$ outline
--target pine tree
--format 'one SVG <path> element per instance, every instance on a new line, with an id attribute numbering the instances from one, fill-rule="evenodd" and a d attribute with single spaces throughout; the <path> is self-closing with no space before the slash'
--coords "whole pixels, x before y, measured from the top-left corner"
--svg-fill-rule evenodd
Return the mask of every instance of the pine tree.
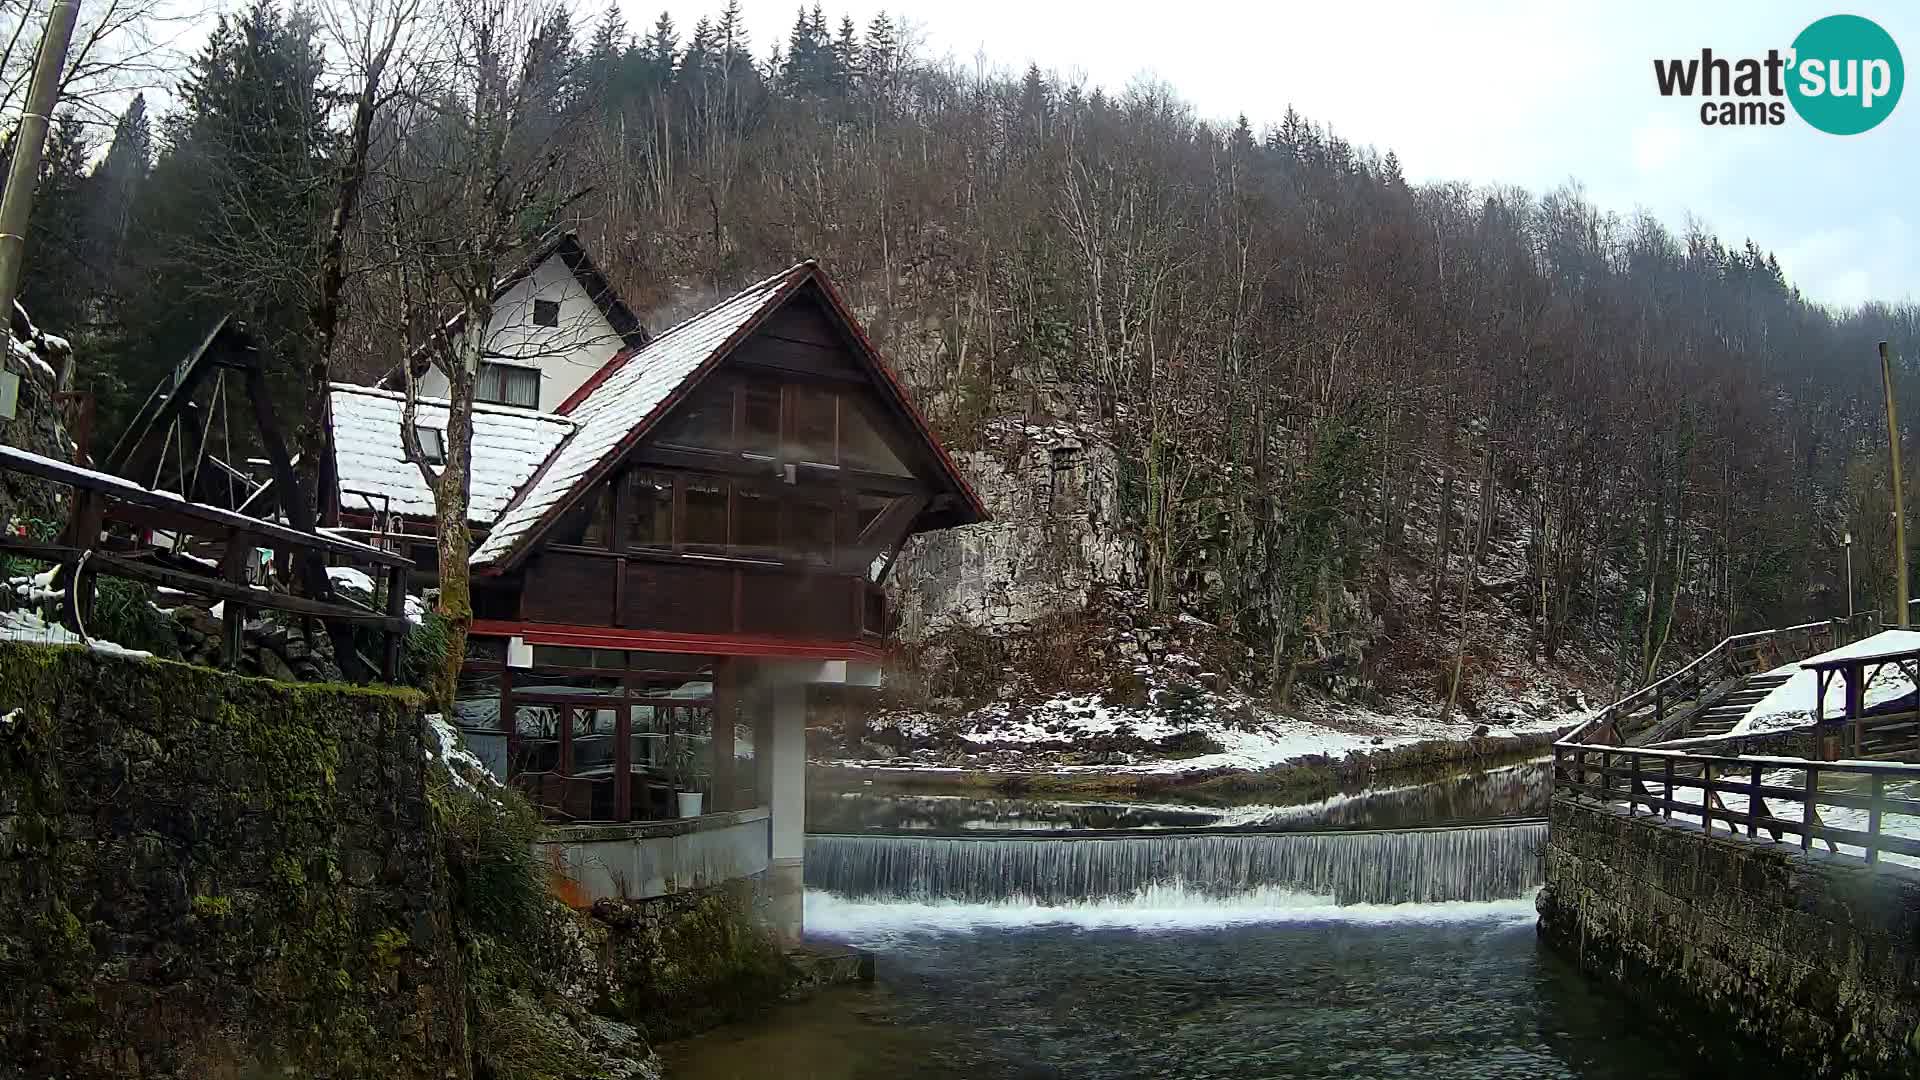
<path id="1" fill-rule="evenodd" d="M 617 7 L 611 7 L 597 25 L 585 56 L 581 59 L 578 83 L 580 91 L 586 93 L 597 110 L 605 114 L 617 113 L 624 103 L 623 71 L 629 46 L 627 26 Z"/>
<path id="2" fill-rule="evenodd" d="M 99 432 L 118 432 L 126 411 L 226 313 L 244 320 L 261 340 L 268 361 L 281 369 L 301 370 L 303 351 L 311 347 L 305 299 L 316 267 L 326 185 L 324 152 L 330 145 L 319 87 L 321 67 L 315 22 L 304 10 L 285 15 L 273 0 L 257 0 L 237 16 L 223 16 L 189 65 L 178 110 L 167 118 L 163 152 L 134 200 L 121 261 L 128 287 L 121 291 L 101 354 L 113 384 L 101 387 Z M 302 416 L 302 379 L 291 377 L 272 380 L 287 396 L 277 404 L 282 416 Z"/>
<path id="3" fill-rule="evenodd" d="M 645 68 L 645 85 L 655 89 L 667 87 L 673 80 L 678 56 L 678 42 L 677 31 L 670 15 L 663 11 L 659 16 L 643 47 L 642 52 Z"/>
<path id="4" fill-rule="evenodd" d="M 152 166 L 153 143 L 144 95 L 137 95 L 118 119 L 106 154 L 89 179 L 86 214 L 87 262 L 110 279 L 114 268 L 118 266 L 131 220 L 135 196 Z"/>

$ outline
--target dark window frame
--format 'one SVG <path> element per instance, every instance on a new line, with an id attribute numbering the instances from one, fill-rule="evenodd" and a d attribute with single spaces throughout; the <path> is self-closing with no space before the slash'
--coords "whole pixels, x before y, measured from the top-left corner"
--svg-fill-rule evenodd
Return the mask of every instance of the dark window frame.
<path id="1" fill-rule="evenodd" d="M 530 668 L 512 667 L 494 658 L 471 658 L 463 667 L 473 675 L 498 676 L 496 727 L 467 729 L 505 736 L 506 783 L 513 785 L 517 776 L 552 775 L 562 782 L 596 778 L 574 774 L 573 748 L 579 712 L 613 709 L 615 750 L 612 766 L 614 822 L 633 821 L 633 707 L 668 708 L 666 738 L 695 731 L 679 732 L 680 710 L 703 714 L 708 748 L 705 776 L 699 789 L 707 800 L 703 815 L 766 806 L 769 793 L 761 790 L 754 773 L 764 749 L 756 740 L 754 764 L 744 777 L 736 774 L 732 731 L 723 739 L 718 736 L 722 717 L 731 714 L 733 725 L 741 723 L 739 688 L 724 684 L 724 657 L 706 657 L 705 670 L 677 671 L 655 667 L 589 667 L 537 665 Z M 517 770 L 523 736 L 518 731 L 518 709 L 524 705 L 558 709 L 556 769 L 528 773 Z M 602 695 L 572 694 L 516 685 L 516 676 L 619 678 L 619 693 Z M 661 693 L 662 684 L 698 681 L 703 674 L 714 689 L 703 699 Z M 539 791 L 521 789 L 548 817 L 564 816 L 563 809 L 540 802 Z"/>
<path id="2" fill-rule="evenodd" d="M 543 327 L 557 328 L 559 324 L 560 304 L 559 300 L 535 299 L 532 303 L 531 320 L 533 325 Z"/>

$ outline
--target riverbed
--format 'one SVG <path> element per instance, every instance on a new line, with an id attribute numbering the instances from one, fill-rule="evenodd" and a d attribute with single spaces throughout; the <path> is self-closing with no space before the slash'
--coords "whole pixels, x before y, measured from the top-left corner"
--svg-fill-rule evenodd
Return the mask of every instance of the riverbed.
<path id="1" fill-rule="evenodd" d="M 1568 963 L 1536 944 L 1538 761 L 1367 791 L 1336 792 L 1305 803 L 1214 806 L 1115 804 L 850 798 L 809 852 L 810 889 L 805 913 L 809 936 L 874 951 L 876 984 L 826 992 L 767 1017 L 666 1048 L 671 1076 L 681 1080 L 947 1080 L 1302 1078 L 1572 1078 L 1658 1080 L 1726 1075 L 1689 1040 L 1586 981 Z M 1454 829 L 1463 810 L 1484 824 Z"/>

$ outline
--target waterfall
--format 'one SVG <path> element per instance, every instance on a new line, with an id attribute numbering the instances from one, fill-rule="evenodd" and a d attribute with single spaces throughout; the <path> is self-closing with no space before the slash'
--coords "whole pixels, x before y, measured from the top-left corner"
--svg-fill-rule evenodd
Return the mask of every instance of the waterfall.
<path id="1" fill-rule="evenodd" d="M 1200 904 L 1277 890 L 1327 897 L 1338 905 L 1485 901 L 1518 898 L 1541 883 L 1546 824 L 1530 822 L 1395 831 L 1150 833 L 1103 837 L 943 837 L 888 835 L 817 835 L 807 838 L 805 877 L 807 886 L 852 898 L 973 903 L 1019 902 L 1058 905 L 1137 897 L 1144 893 Z"/>

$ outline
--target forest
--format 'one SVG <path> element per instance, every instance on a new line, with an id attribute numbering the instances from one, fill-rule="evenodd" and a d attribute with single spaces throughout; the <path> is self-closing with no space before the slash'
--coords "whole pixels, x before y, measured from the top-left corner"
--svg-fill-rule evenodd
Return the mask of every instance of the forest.
<path id="1" fill-rule="evenodd" d="M 1453 637 L 1497 506 L 1521 508 L 1527 580 L 1518 610 L 1531 656 L 1603 651 L 1625 682 L 1639 683 L 1725 633 L 1844 613 L 1840 539 L 1850 533 L 1859 607 L 1889 606 L 1894 574 L 1877 342 L 1891 341 L 1903 399 L 1920 404 L 1914 305 L 1838 309 L 1801 294 L 1762 244 L 1594 205 L 1579 191 L 1408 182 L 1392 149 L 1364 147 L 1291 110 L 1272 127 L 1199 116 L 1167 85 L 1090 86 L 1038 68 L 1009 73 L 930 54 L 914 31 L 882 14 L 863 26 L 803 7 L 783 41 L 749 41 L 736 3 L 689 27 L 489 0 L 302 6 L 259 0 L 220 21 L 157 111 L 140 95 L 110 116 L 74 109 L 58 117 L 36 198 L 22 305 L 75 344 L 75 385 L 94 392 L 106 442 L 154 383 L 229 311 L 265 340 L 310 448 L 324 381 L 388 372 L 455 313 L 474 311 L 513 258 L 556 230 L 573 229 L 651 329 L 802 257 L 828 267 L 953 447 L 978 448 L 981 425 L 995 417 L 1065 418 L 1105 430 L 1123 460 L 1126 520 L 1142 551 L 1145 607 L 1206 618 L 1264 660 L 1243 676 L 1282 693 L 1329 632 L 1331 597 L 1367 595 L 1392 636 Z M 1395 577 L 1421 583 L 1417 604 L 1394 592 Z"/>

